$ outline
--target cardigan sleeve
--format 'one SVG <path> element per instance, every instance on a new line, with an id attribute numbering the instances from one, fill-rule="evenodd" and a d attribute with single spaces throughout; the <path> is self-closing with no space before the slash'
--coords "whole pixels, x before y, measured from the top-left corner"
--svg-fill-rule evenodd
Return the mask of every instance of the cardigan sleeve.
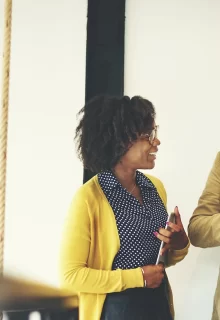
<path id="1" fill-rule="evenodd" d="M 87 262 L 89 254 L 91 241 L 90 220 L 90 208 L 84 197 L 79 192 L 72 202 L 65 224 L 61 243 L 60 258 L 60 272 L 61 286 L 74 292 L 105 294 L 112 292 L 119 292 L 129 288 L 139 287 L 143 287 L 143 276 L 140 268 L 125 270 L 120 269 L 114 270 L 99 270 L 88 267 Z"/>
<path id="2" fill-rule="evenodd" d="M 220 151 L 217 155 L 212 168 L 209 174 L 207 182 L 203 192 L 198 202 L 198 205 L 193 214 L 190 220 L 188 228 L 189 237 L 191 242 L 194 246 L 204 248 L 220 246 Z"/>
<path id="3" fill-rule="evenodd" d="M 174 265 L 179 262 L 183 260 L 188 253 L 188 250 L 190 246 L 190 241 L 189 241 L 186 247 L 182 249 L 178 250 L 169 250 L 168 253 L 167 258 L 166 267 L 169 267 Z"/>

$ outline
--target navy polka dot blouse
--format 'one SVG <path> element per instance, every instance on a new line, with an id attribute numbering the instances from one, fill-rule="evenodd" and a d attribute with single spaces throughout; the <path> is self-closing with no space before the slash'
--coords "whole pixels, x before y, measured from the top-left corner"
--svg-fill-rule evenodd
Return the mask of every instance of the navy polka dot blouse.
<path id="1" fill-rule="evenodd" d="M 143 199 L 143 205 L 122 186 L 111 171 L 105 171 L 98 174 L 98 180 L 101 187 L 114 212 L 120 240 L 120 249 L 114 259 L 112 269 L 114 270 L 118 268 L 123 269 L 128 269 L 135 268 L 150 264 L 155 264 L 159 250 L 160 245 L 160 241 L 154 236 L 153 232 L 157 231 L 161 227 L 165 227 L 168 215 L 165 207 L 153 183 L 142 173 L 138 171 L 136 173 L 136 184 L 140 187 Z"/>

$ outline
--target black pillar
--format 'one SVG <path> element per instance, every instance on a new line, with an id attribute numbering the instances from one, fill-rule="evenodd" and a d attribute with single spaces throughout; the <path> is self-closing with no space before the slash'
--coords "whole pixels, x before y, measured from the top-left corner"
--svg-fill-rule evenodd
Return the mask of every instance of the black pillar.
<path id="1" fill-rule="evenodd" d="M 87 40 L 86 67 L 86 101 L 99 94 L 105 94 L 117 96 L 122 96 L 124 89 L 124 44 L 125 22 L 125 0 L 88 0 Z M 84 183 L 96 174 L 91 172 L 88 170 L 84 170 L 84 176 L 83 181 Z"/>

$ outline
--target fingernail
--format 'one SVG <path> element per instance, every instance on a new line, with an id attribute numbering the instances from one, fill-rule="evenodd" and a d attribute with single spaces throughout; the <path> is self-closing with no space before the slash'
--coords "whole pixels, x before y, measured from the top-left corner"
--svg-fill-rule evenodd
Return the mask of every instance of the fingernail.
<path id="1" fill-rule="evenodd" d="M 167 222 L 165 223 L 168 225 L 171 223 Z"/>
<path id="2" fill-rule="evenodd" d="M 156 237 L 158 234 L 158 232 L 153 232 L 153 233 Z"/>

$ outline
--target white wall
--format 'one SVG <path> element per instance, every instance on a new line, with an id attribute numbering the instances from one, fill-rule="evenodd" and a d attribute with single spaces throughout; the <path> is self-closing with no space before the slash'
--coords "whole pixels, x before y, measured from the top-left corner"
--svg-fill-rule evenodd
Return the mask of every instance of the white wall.
<path id="1" fill-rule="evenodd" d="M 86 29 L 87 0 L 67 0 L 57 1 L 44 0 L 38 1 L 20 0 L 13 2 L 13 14 L 10 100 L 8 154 L 6 214 L 5 237 L 5 272 L 22 275 L 52 284 L 57 284 L 57 261 L 61 230 L 64 218 L 75 190 L 82 184 L 83 172 L 82 166 L 76 156 L 73 138 L 76 125 L 76 113 L 84 105 L 85 87 Z"/>
<path id="2" fill-rule="evenodd" d="M 82 182 L 82 167 L 75 154 L 73 140 L 76 113 L 84 102 L 86 23 L 86 0 L 38 1 L 19 0 L 14 2 L 13 11 L 9 135 L 6 216 L 5 251 L 5 271 L 28 276 L 53 284 L 57 284 L 57 257 L 62 223 L 72 195 Z M 217 141 L 220 134 L 219 120 L 220 110 L 219 82 L 220 78 L 220 42 L 219 38 L 220 24 L 218 17 L 220 13 L 220 2 L 216 0 L 181 0 L 177 1 L 147 0 L 127 0 L 125 72 L 125 93 L 129 95 L 140 94 L 152 100 L 156 107 L 160 126 L 160 135 L 162 142 L 154 174 L 162 178 L 168 193 L 168 206 L 170 212 L 175 205 L 179 206 L 185 227 L 197 202 L 216 154 L 220 147 Z M 179 265 L 170 269 L 169 274 L 174 292 L 177 320 L 195 319 L 206 320 L 211 318 L 212 301 L 220 259 L 219 248 L 202 250 L 191 247 L 188 257 Z M 0 22 L 3 15 L 3 0 L 0 0 Z"/>
<path id="3" fill-rule="evenodd" d="M 173 210 L 174 206 L 178 204 L 185 228 L 187 227 L 189 219 L 197 203 L 206 181 L 208 173 L 220 148 L 219 140 L 220 132 L 219 120 L 220 116 L 220 97 L 219 93 L 220 73 L 220 41 L 219 37 L 220 29 L 220 1 L 214 0 L 166 0 L 127 0 L 126 17 L 125 74 L 125 94 L 132 95 L 139 94 L 149 99 L 154 103 L 158 114 L 157 121 L 160 126 L 161 145 L 156 167 L 152 173 L 161 178 L 167 190 L 169 211 Z M 220 261 L 220 249 L 200 249 L 191 247 L 189 255 L 183 262 L 168 271 L 174 293 L 177 320 L 206 320 L 211 319 L 212 303 Z"/>

